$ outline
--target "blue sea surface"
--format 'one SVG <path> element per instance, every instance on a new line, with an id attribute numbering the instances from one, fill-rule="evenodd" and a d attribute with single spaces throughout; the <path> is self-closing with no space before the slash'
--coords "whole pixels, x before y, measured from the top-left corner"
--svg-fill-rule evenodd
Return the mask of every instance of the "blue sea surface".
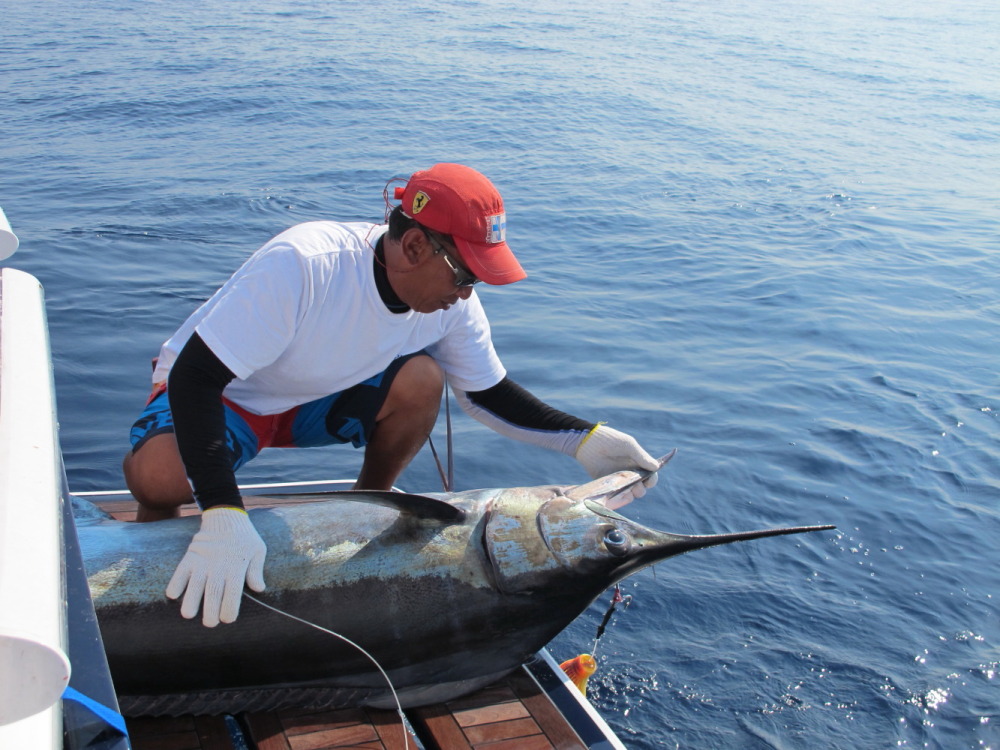
<path id="1" fill-rule="evenodd" d="M 293 223 L 315 219 L 381 220 L 385 182 L 441 161 L 465 162 L 490 176 L 506 198 L 509 240 L 529 273 L 525 282 L 480 291 L 510 376 L 555 406 L 635 435 L 654 455 L 680 449 L 656 488 L 623 512 L 649 527 L 696 534 L 828 522 L 838 530 L 721 547 L 666 561 L 623 582 L 632 605 L 618 610 L 599 645 L 589 696 L 630 748 L 1000 748 L 1000 200 L 1000 6 L 987 1 L 647 0 L 578 4 L 536 0 L 410 2 L 27 0 L 6 0 L 0 26 L 0 201 L 23 245 L 8 264 L 36 275 L 45 285 L 63 446 L 70 487 L 76 491 L 119 488 L 128 432 L 149 390 L 150 361 L 162 341 L 262 242 Z M 581 482 L 587 475 L 572 459 L 505 440 L 453 409 L 458 488 Z M 346 448 L 269 452 L 240 472 L 242 482 L 350 477 L 360 468 L 361 453 Z M 596 603 L 551 645 L 559 660 L 589 650 L 611 594 Z M 440 490 L 437 468 L 425 449 L 399 481 L 410 491 Z"/>

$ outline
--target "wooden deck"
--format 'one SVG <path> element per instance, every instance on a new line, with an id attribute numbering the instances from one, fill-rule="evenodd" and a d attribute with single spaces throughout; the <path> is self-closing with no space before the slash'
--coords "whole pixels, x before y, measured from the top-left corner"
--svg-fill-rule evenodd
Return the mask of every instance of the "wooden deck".
<path id="1" fill-rule="evenodd" d="M 383 750 L 425 749 L 432 750 L 586 750 L 584 744 L 527 671 L 523 669 L 472 695 L 446 703 L 406 711 L 407 726 L 401 722 L 396 712 L 368 709 L 310 712 L 288 710 L 231 716 L 127 719 L 133 750 L 240 750 L 244 746 L 249 750 L 328 750 L 348 748 Z"/>
<path id="2" fill-rule="evenodd" d="M 395 714 L 388 718 L 360 711 L 344 711 L 312 714 L 298 714 L 291 712 L 256 714 L 244 714 L 237 717 L 197 717 L 191 716 L 157 719 L 134 719 L 127 722 L 133 750 L 239 750 L 243 745 L 260 750 L 298 750 L 326 748 L 375 748 L 393 750 L 404 748 L 402 728 Z M 409 747 L 417 747 L 412 736 L 408 734 Z"/>
<path id="3" fill-rule="evenodd" d="M 574 750 L 583 750 L 587 747 L 527 669 L 523 667 L 511 675 L 471 695 L 438 705 L 406 710 L 406 725 L 393 710 L 355 709 L 315 712 L 288 710 L 227 716 L 187 716 L 175 718 L 139 718 L 126 720 L 133 750 L 319 750 L 353 748 L 375 750 Z M 103 497 L 96 503 L 119 520 L 134 521 L 137 504 L 130 497 L 119 499 Z M 293 498 L 244 498 L 249 507 L 298 502 Z M 197 506 L 182 506 L 182 516 L 198 513 Z"/>

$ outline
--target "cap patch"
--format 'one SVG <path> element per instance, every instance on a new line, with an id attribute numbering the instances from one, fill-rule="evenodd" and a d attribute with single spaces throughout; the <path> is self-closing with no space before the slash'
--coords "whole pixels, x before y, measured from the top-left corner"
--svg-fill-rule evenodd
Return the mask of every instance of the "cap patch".
<path id="1" fill-rule="evenodd" d="M 414 215 L 418 214 L 430 202 L 430 198 L 424 191 L 419 191 L 414 195 L 411 214 Z"/>
<path id="2" fill-rule="evenodd" d="M 504 212 L 496 215 L 488 216 L 487 221 L 488 225 L 487 242 L 491 244 L 499 243 L 505 241 L 506 217 Z"/>

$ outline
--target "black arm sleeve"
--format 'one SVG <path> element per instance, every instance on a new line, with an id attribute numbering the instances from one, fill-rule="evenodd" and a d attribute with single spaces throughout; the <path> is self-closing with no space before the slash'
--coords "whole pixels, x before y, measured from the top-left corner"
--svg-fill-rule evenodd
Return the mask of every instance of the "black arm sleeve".
<path id="1" fill-rule="evenodd" d="M 467 393 L 468 397 L 473 403 L 512 425 L 532 430 L 551 431 L 580 431 L 587 432 L 595 425 L 591 423 L 558 410 L 546 404 L 506 376 L 500 383 L 486 390 Z"/>
<path id="2" fill-rule="evenodd" d="M 193 333 L 176 360 L 168 376 L 168 396 L 175 427 L 175 434 L 182 461 L 192 485 L 195 499 L 202 510 L 221 505 L 243 507 L 233 468 L 231 455 L 226 442 L 225 414 L 222 399 L 223 389 L 236 377 L 216 356 L 202 340 L 197 333 Z"/>

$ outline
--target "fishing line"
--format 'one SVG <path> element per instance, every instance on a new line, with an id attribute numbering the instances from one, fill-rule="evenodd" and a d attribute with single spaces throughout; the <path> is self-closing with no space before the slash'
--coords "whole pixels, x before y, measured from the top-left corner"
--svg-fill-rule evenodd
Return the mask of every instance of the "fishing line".
<path id="1" fill-rule="evenodd" d="M 397 713 L 400 718 L 404 741 L 404 750 L 409 750 L 408 737 L 409 733 L 406 727 L 406 718 L 396 691 L 386 672 L 374 657 L 362 647 L 344 636 L 331 630 L 273 606 L 259 599 L 244 591 L 243 596 L 263 607 L 283 616 L 311 627 L 339 639 L 357 650 L 367 658 L 379 671 L 388 685 L 397 708 Z"/>
<path id="2" fill-rule="evenodd" d="M 428 443 L 438 470 L 445 492 L 453 491 L 454 483 L 454 460 L 452 423 L 451 418 L 449 385 L 445 382 L 444 391 L 444 396 L 446 419 L 446 448 L 447 470 L 446 474 L 434 444 L 432 435 L 428 435 Z"/>
<path id="3" fill-rule="evenodd" d="M 386 672 L 374 657 L 362 647 L 340 634 L 273 606 L 255 597 L 243 590 L 244 597 L 267 609 L 339 639 L 360 652 L 376 667 L 385 680 L 390 690 L 397 708 L 397 713 L 400 718 L 404 739 L 404 750 L 409 750 L 408 737 L 409 733 L 406 727 L 406 718 L 396 691 Z M 447 476 L 432 442 L 429 436 L 430 447 L 444 486 L 445 491 L 449 491 L 454 483 L 453 445 L 452 438 L 452 427 L 448 389 L 447 383 L 445 389 L 445 399 L 447 434 L 446 438 L 447 456 Z"/>
<path id="4" fill-rule="evenodd" d="M 619 584 L 615 584 L 614 591 L 610 605 L 606 611 L 598 628 L 591 651 L 591 655 L 595 657 L 597 650 L 598 642 L 604 633 L 618 604 L 623 603 L 626 610 L 631 603 L 632 595 L 627 595 L 623 596 Z"/>

